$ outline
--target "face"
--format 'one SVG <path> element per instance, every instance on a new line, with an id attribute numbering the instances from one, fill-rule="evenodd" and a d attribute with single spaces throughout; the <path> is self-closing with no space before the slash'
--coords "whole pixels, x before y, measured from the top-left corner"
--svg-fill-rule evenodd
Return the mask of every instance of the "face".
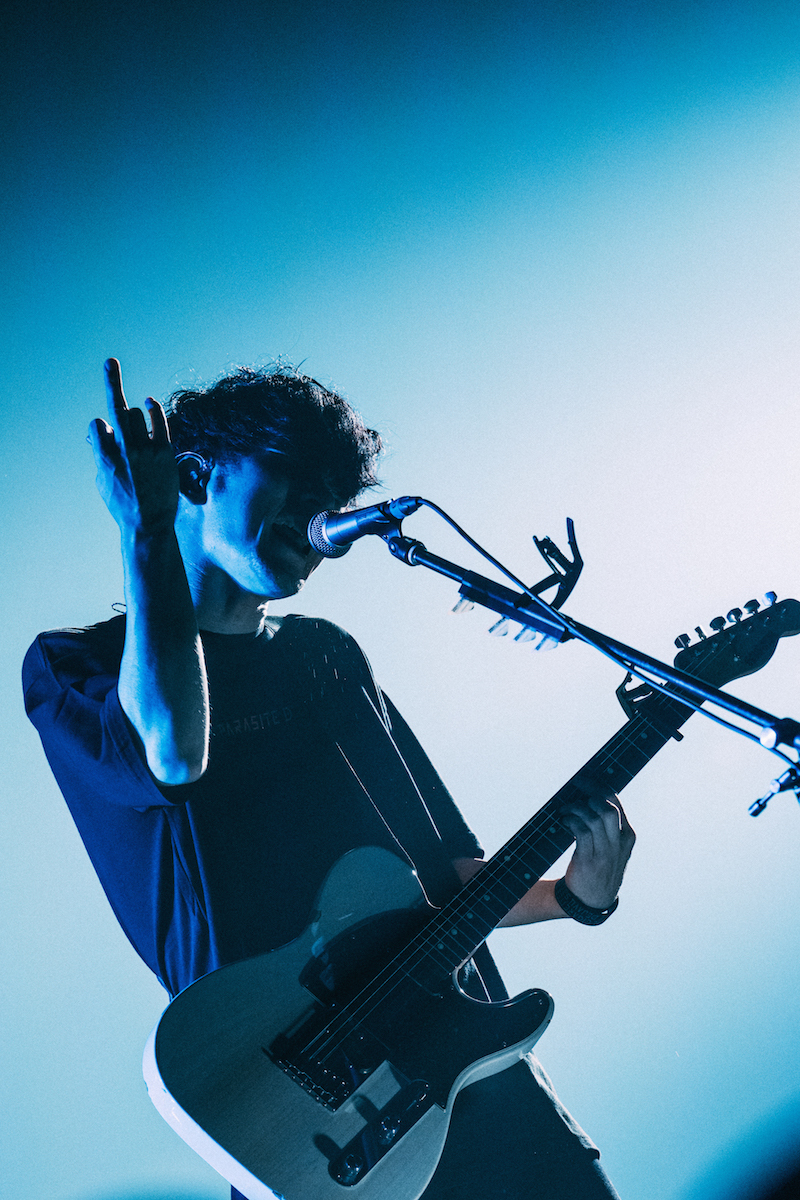
<path id="1" fill-rule="evenodd" d="M 322 560 L 309 546 L 306 536 L 307 523 L 319 510 L 340 508 L 338 500 L 323 484 L 303 478 L 282 454 L 266 451 L 243 457 L 236 461 L 215 466 L 207 484 L 207 495 L 202 514 L 202 554 L 204 568 L 222 570 L 240 590 L 268 599 L 275 599 L 295 594 Z"/>

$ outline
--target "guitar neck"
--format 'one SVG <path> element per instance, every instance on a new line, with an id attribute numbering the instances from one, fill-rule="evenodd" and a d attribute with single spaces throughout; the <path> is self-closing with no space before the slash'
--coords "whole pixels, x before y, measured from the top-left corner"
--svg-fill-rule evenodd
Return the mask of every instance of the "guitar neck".
<path id="1" fill-rule="evenodd" d="M 695 710 L 664 694 L 636 689 L 631 698 L 635 706 L 628 722 L 519 830 L 426 926 L 394 964 L 426 986 L 450 974 L 469 958 L 512 908 L 573 843 L 573 835 L 560 821 L 561 808 L 600 786 L 618 794 L 675 734 Z M 674 664 L 697 679 L 722 684 L 755 672 L 769 661 L 780 638 L 800 634 L 800 602 L 790 599 L 775 603 L 771 593 L 771 605 L 762 611 L 755 600 L 744 605 L 750 615 L 743 619 L 741 609 L 732 610 L 727 619 L 716 617 L 711 626 L 718 631 L 709 639 L 700 631 L 702 640 L 694 647 L 684 646 Z"/>
<path id="2" fill-rule="evenodd" d="M 656 693 L 639 703 L 635 714 L 488 862 L 484 868 L 438 913 L 409 948 L 416 965 L 408 964 L 411 972 L 426 978 L 432 966 L 437 975 L 448 975 L 470 956 L 521 898 L 573 843 L 574 835 L 559 821 L 561 807 L 585 795 L 585 790 L 602 784 L 615 793 L 621 791 L 671 738 L 694 710 Z"/>

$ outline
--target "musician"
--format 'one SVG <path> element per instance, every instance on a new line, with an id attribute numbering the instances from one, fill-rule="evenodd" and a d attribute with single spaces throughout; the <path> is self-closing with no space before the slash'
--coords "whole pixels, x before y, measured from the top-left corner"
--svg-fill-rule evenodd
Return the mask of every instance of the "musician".
<path id="1" fill-rule="evenodd" d="M 305 539 L 308 520 L 319 510 L 344 507 L 372 483 L 381 441 L 340 396 L 293 370 L 241 371 L 204 390 L 175 393 L 166 412 L 150 398 L 146 412 L 126 405 L 118 361 L 105 363 L 109 421 L 93 420 L 90 430 L 99 491 L 120 530 L 127 612 L 85 629 L 43 633 L 30 649 L 24 667 L 26 705 L 109 900 L 132 945 L 172 995 L 211 970 L 287 944 L 307 927 L 323 880 L 340 857 L 358 846 L 380 846 L 413 864 L 431 900 L 441 904 L 482 866 L 480 847 L 412 733 L 377 685 L 359 648 L 344 631 L 324 621 L 270 615 L 269 601 L 296 594 L 322 561 Z M 499 1200 L 592 1200 L 616 1195 L 598 1163 L 598 1150 L 561 1106 L 538 1062 L 532 1057 L 460 1092 L 442 1159 L 424 1200 L 455 1200 L 469 1194 Z M 635 837 L 618 802 L 597 792 L 563 814 L 577 845 L 558 892 L 571 917 L 597 924 L 611 913 Z M 505 926 L 567 917 L 552 880 L 538 882 L 506 917 Z M 485 945 L 460 975 L 464 988 L 478 998 L 501 999 L 506 994 Z"/>

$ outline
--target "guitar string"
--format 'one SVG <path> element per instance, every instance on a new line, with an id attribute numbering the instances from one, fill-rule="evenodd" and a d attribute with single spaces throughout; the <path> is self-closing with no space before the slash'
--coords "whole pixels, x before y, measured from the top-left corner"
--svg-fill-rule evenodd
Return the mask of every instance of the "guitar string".
<path id="1" fill-rule="evenodd" d="M 311 1052 L 314 1042 L 327 1033 L 327 1038 L 317 1049 L 322 1061 L 340 1049 L 339 1033 L 345 1040 L 351 1030 L 339 1027 L 363 1021 L 398 983 L 407 978 L 414 979 L 414 970 L 427 959 L 443 971 L 443 978 L 466 960 L 527 888 L 521 892 L 508 886 L 507 880 L 514 877 L 515 868 L 528 863 L 534 843 L 548 847 L 555 852 L 548 859 L 540 855 L 545 870 L 567 849 L 573 839 L 570 833 L 563 845 L 542 832 L 543 827 L 557 822 L 556 811 L 564 802 L 564 792 L 571 787 L 571 780 L 499 853 L 475 878 L 474 888 L 469 884 L 425 926 L 424 930 L 356 997 L 306 1046 L 306 1053 Z M 459 946 L 456 929 L 451 929 L 449 935 L 458 949 L 458 954 L 441 959 L 441 951 L 446 949 L 443 939 L 449 936 L 441 931 L 446 925 L 456 926 L 460 917 L 486 902 L 493 918 L 485 934 Z M 642 726 L 652 724 L 639 714 L 636 734 L 626 725 L 613 740 L 614 751 L 608 751 L 602 758 L 623 765 L 616 755 L 641 738 Z M 501 887 L 508 893 L 512 903 L 503 903 L 500 896 Z M 490 902 L 500 900 L 500 911 L 492 911 Z M 471 892 L 485 890 L 476 904 Z M 664 745 L 669 737 L 656 729 Z M 439 954 L 432 953 L 434 945 Z"/>
<path id="2" fill-rule="evenodd" d="M 574 839 L 570 833 L 563 845 L 542 831 L 546 826 L 557 827 L 562 834 L 569 831 L 558 825 L 557 810 L 564 804 L 565 792 L 578 790 L 572 779 L 498 852 L 470 883 L 434 916 L 411 942 L 300 1051 L 304 1054 L 316 1053 L 328 1057 L 341 1047 L 336 1035 L 345 1039 L 351 1031 L 345 1027 L 364 1019 L 398 982 L 413 976 L 413 971 L 428 959 L 447 975 L 469 957 L 532 883 L 527 882 L 521 894 L 505 881 L 515 877 L 515 868 L 528 865 L 531 853 L 537 845 L 549 849 L 551 856 L 539 855 L 544 871 L 564 853 Z M 642 713 L 637 713 L 596 756 L 603 764 L 612 763 L 617 770 L 624 769 L 627 776 L 622 787 L 643 767 L 652 755 L 643 754 L 643 761 L 632 775 L 623 767 L 623 759 L 648 728 L 662 739 L 653 754 L 670 738 Z M 471 935 L 468 945 L 459 945 L 457 927 L 443 933 L 446 926 L 454 926 L 482 904 L 489 909 L 491 920 L 484 935 L 476 938 Z M 458 948 L 457 961 L 451 956 L 440 958 L 448 936 Z M 500 888 L 512 899 L 510 905 L 501 898 Z M 321 1037 L 326 1038 L 320 1046 L 314 1047 Z M 587 763 L 578 775 L 589 771 Z M 472 894 L 481 891 L 487 893 L 479 897 Z M 686 708 L 673 702 L 674 708 Z M 491 903 L 500 904 L 495 911 Z"/>
<path id="3" fill-rule="evenodd" d="M 364 1020 L 398 983 L 407 978 L 414 978 L 413 971 L 427 959 L 443 970 L 445 976 L 467 959 L 521 895 L 505 881 L 514 877 L 514 868 L 526 864 L 535 843 L 549 848 L 555 854 L 549 858 L 542 857 L 544 871 L 567 849 L 573 839 L 571 833 L 563 846 L 543 833 L 543 826 L 557 822 L 556 810 L 564 803 L 564 792 L 576 786 L 571 779 L 475 877 L 475 886 L 466 885 L 383 970 L 320 1031 L 306 1045 L 301 1053 L 309 1054 L 322 1036 L 326 1038 L 316 1050 L 322 1061 L 341 1048 L 341 1043 L 352 1031 L 346 1027 Z M 481 903 L 501 900 L 501 910 L 491 911 L 492 921 L 484 936 L 459 947 L 458 962 L 450 956 L 443 961 L 432 953 L 433 947 L 444 947 L 442 927 L 457 924 L 459 917 L 477 908 L 472 893 L 485 889 L 486 895 L 480 898 Z M 643 714 L 639 713 L 596 755 L 603 762 L 613 762 L 618 770 L 624 767 L 620 756 L 641 738 L 643 729 L 649 726 L 662 740 L 653 753 L 662 747 L 670 738 Z M 500 887 L 506 891 L 512 902 L 504 905 L 499 893 Z M 645 756 L 636 773 L 652 756 Z M 672 701 L 672 707 L 686 709 Z"/>
<path id="4" fill-rule="evenodd" d="M 641 713 L 635 714 L 643 719 L 637 723 L 634 718 L 594 757 L 602 763 L 613 763 L 613 768 L 624 773 L 623 787 L 628 783 L 691 715 L 689 707 L 671 698 L 658 706 L 656 720 Z M 552 801 L 499 852 L 502 858 L 494 857 L 498 867 L 480 872 L 480 883 L 485 882 L 494 873 L 494 893 L 499 898 L 498 886 L 502 886 L 513 900 L 525 893 L 508 887 L 505 881 L 509 876 L 519 884 L 516 867 L 530 865 L 531 839 L 563 853 L 570 843 L 563 845 L 541 835 L 541 824 L 544 819 L 551 819 L 558 825 L 557 810 L 564 805 L 564 792 L 575 784 L 572 780 Z M 471 920 L 470 903 L 472 896 L 461 890 L 458 902 L 430 922 L 417 941 L 430 954 L 431 943 L 436 940 L 436 950 L 443 950 L 440 926 L 455 921 L 459 910 Z M 659 740 L 659 745 L 647 747 L 635 746 L 641 756 L 640 764 L 631 773 L 626 764 L 632 746 L 653 736 Z M 716 655 L 719 645 L 715 639 L 709 639 L 709 644 L 697 658 L 695 671 L 703 667 L 708 659 Z M 460 932 L 458 928 L 449 930 L 453 942 L 466 957 L 476 945 L 472 938 L 468 944 L 459 944 Z M 546 870 L 555 859 L 539 855 Z M 455 966 L 452 956 L 444 960 L 448 968 Z M 590 773 L 588 764 L 577 774 Z M 674 718 L 665 723 L 665 716 Z M 483 896 L 485 902 L 493 897 Z M 500 870 L 503 877 L 496 878 Z M 609 780 L 617 786 L 617 780 Z"/>
<path id="5" fill-rule="evenodd" d="M 451 954 L 443 962 L 431 953 L 434 945 L 438 951 L 445 948 L 444 938 L 451 936 L 458 947 L 456 938 L 459 919 L 477 908 L 472 892 L 485 891 L 479 903 L 489 904 L 500 899 L 499 889 L 503 888 L 512 898 L 511 908 L 527 889 L 520 894 L 505 881 L 514 877 L 514 867 L 525 866 L 538 845 L 548 847 L 554 857 L 541 856 L 545 871 L 564 853 L 574 839 L 571 834 L 564 847 L 542 831 L 545 825 L 558 827 L 564 833 L 566 827 L 558 826 L 557 809 L 563 805 L 565 791 L 578 790 L 575 781 L 582 774 L 589 773 L 590 764 L 597 758 L 628 774 L 624 787 L 653 756 L 644 754 L 644 760 L 632 775 L 623 764 L 622 757 L 641 737 L 648 726 L 661 740 L 653 755 L 672 737 L 639 711 L 566 785 L 532 817 L 465 887 L 426 924 L 422 931 L 320 1030 L 299 1052 L 307 1057 L 315 1053 L 322 1063 L 339 1050 L 356 1025 L 370 1015 L 398 983 L 408 978 L 414 979 L 413 970 L 426 961 L 432 961 L 446 976 L 461 965 L 485 939 L 510 908 L 504 906 L 498 915 L 490 910 L 493 922 L 476 943 L 471 936 L 468 946 L 459 947 L 459 959 L 455 963 Z M 697 671 L 716 653 L 714 639 L 707 639 L 710 643 L 698 657 Z M 686 712 L 685 721 L 691 713 L 677 701 L 667 700 L 658 710 L 673 708 Z M 440 932 L 446 924 L 452 927 L 449 934 Z"/>
<path id="6" fill-rule="evenodd" d="M 532 885 L 530 876 L 519 872 L 530 867 L 532 854 L 536 854 L 544 871 L 566 850 L 573 839 L 572 834 L 559 823 L 558 812 L 567 798 L 566 793 L 579 791 L 571 781 L 528 822 L 476 876 L 471 890 L 468 883 L 450 903 L 428 923 L 416 940 L 416 946 L 423 956 L 431 956 L 438 966 L 451 970 L 461 964 L 484 938 L 475 939 L 471 932 L 467 943 L 459 942 L 462 931 L 446 927 L 457 925 L 460 919 L 473 920 L 473 912 L 481 904 L 489 909 L 492 919 L 489 931 L 508 910 L 508 904 L 500 892 L 501 887 L 514 904 Z M 612 762 L 620 770 L 625 752 L 642 739 L 644 721 L 637 721 L 638 729 L 634 735 L 629 729 L 603 757 L 603 762 Z M 442 937 L 450 937 L 458 951 L 455 962 L 451 954 L 442 960 L 435 952 L 447 949 L 442 943 Z M 493 910 L 492 901 L 500 901 L 500 912 Z M 627 783 L 634 777 L 625 769 Z M 556 831 L 561 834 L 561 841 L 555 838 Z M 482 891 L 486 893 L 480 896 L 471 894 Z M 540 847 L 551 853 L 541 854 Z M 409 966 L 415 966 L 413 955 Z"/>

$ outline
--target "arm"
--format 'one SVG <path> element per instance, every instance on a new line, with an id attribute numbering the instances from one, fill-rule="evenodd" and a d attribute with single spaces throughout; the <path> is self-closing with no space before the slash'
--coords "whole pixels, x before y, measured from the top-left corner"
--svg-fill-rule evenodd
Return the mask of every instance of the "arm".
<path id="1" fill-rule="evenodd" d="M 565 881 L 570 891 L 590 908 L 607 909 L 616 898 L 635 840 L 635 835 L 618 800 L 591 796 L 562 811 L 561 820 L 576 837 L 576 847 L 565 875 Z M 498 925 L 502 928 L 567 917 L 554 895 L 555 881 L 542 879 L 536 883 Z M 455 869 L 464 884 L 486 864 L 479 859 L 454 859 Z"/>
<path id="2" fill-rule="evenodd" d="M 119 363 L 110 358 L 105 365 L 109 415 L 114 427 L 99 419 L 91 423 L 89 435 L 96 461 L 98 490 L 120 529 L 125 580 L 126 634 L 118 686 L 121 707 L 141 740 L 148 767 L 160 783 L 170 785 L 188 783 L 200 777 L 208 763 L 209 709 L 204 659 L 193 604 L 174 528 L 178 502 L 178 474 L 163 408 L 149 398 L 150 431 L 141 409 L 129 409 L 123 393 Z"/>

